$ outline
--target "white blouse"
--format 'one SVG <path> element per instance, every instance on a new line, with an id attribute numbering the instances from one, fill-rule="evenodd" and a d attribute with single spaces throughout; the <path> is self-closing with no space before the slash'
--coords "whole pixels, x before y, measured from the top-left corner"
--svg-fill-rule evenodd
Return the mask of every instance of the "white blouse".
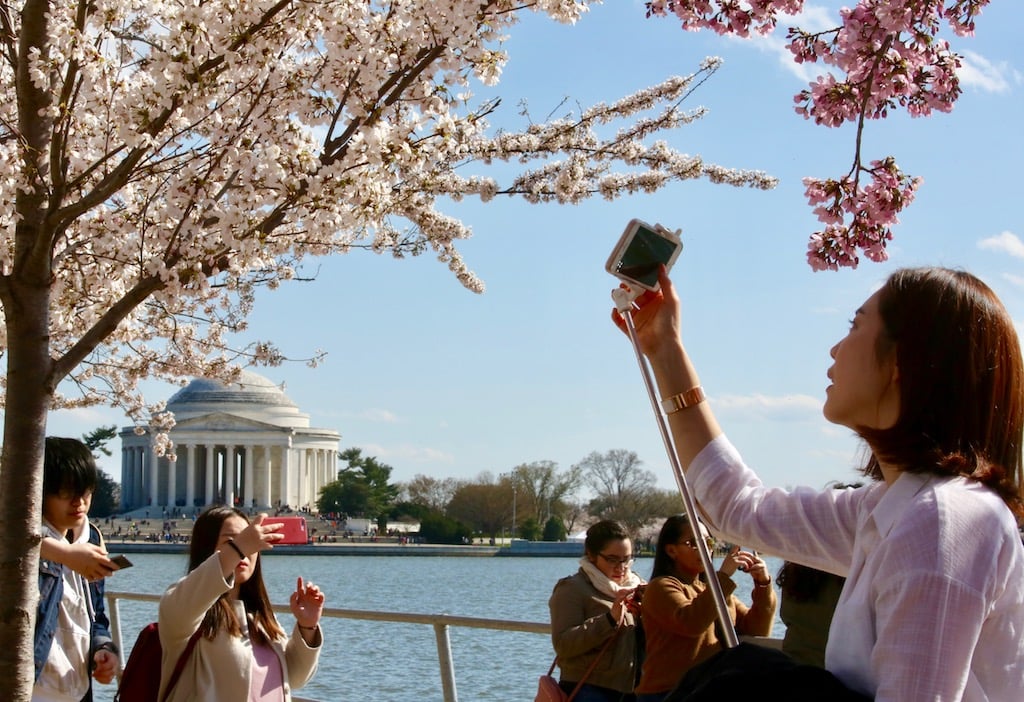
<path id="1" fill-rule="evenodd" d="M 832 623 L 826 653 L 826 667 L 848 686 L 883 702 L 1010 702 L 1024 699 L 1024 549 L 1015 520 L 1001 498 L 988 488 L 967 479 L 905 473 L 890 487 L 881 481 L 856 490 L 766 489 L 725 437 L 720 435 L 698 454 L 686 475 L 713 531 L 729 541 L 847 577 Z"/>

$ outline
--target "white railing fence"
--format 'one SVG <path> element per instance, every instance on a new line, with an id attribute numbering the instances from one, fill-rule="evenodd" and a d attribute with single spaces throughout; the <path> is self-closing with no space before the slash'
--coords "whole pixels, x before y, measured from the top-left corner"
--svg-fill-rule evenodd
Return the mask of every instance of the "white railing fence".
<path id="1" fill-rule="evenodd" d="M 542 634 L 546 636 L 550 634 L 550 623 L 516 621 L 456 616 L 445 614 L 424 614 L 324 608 L 323 617 L 408 624 L 419 624 L 432 626 L 434 631 L 444 702 L 458 702 L 456 679 L 449 634 L 449 627 L 462 627 Z M 119 601 L 124 600 L 158 603 L 160 599 L 159 595 L 106 591 L 112 638 L 120 651 L 123 665 L 127 657 L 120 624 Z M 289 607 L 285 605 L 273 605 L 276 613 L 290 613 Z M 293 702 L 315 702 L 293 696 Z"/>

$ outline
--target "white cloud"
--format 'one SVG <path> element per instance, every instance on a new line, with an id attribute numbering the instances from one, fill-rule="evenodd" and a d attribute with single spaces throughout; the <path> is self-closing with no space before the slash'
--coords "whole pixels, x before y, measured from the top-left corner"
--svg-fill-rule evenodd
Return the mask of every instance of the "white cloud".
<path id="1" fill-rule="evenodd" d="M 963 87 L 973 87 L 985 92 L 998 93 L 1008 92 L 1013 86 L 1024 83 L 1024 75 L 1007 62 L 1003 61 L 994 63 L 979 54 L 965 49 L 962 53 L 962 64 L 957 73 Z"/>
<path id="2" fill-rule="evenodd" d="M 1024 276 L 1017 275 L 1009 273 L 1003 273 L 1001 277 L 1013 285 L 1017 287 L 1024 287 Z"/>
<path id="3" fill-rule="evenodd" d="M 786 71 L 792 74 L 801 81 L 809 83 L 815 81 L 817 77 L 828 73 L 829 67 L 820 62 L 812 63 L 796 63 L 793 55 L 787 48 L 786 31 L 788 27 L 798 27 L 809 32 L 819 32 L 835 28 L 840 25 L 840 20 L 829 8 L 817 6 L 806 5 L 801 12 L 791 16 L 781 15 L 775 31 L 768 35 L 752 35 L 749 40 L 729 37 L 732 41 L 748 41 L 758 50 L 776 58 L 780 66 Z"/>
<path id="4" fill-rule="evenodd" d="M 1024 258 L 1024 243 L 1016 235 L 1009 231 L 1004 231 L 997 235 L 984 239 L 978 242 L 977 246 L 981 249 L 994 251 L 1008 254 L 1016 258 Z"/>
<path id="5" fill-rule="evenodd" d="M 760 394 L 750 395 L 726 395 L 713 397 L 713 405 L 715 410 L 732 417 L 750 417 L 780 419 L 796 419 L 803 420 L 819 417 L 822 405 L 820 399 L 805 395 L 768 396 Z"/>
<path id="6" fill-rule="evenodd" d="M 413 446 L 407 444 L 401 445 L 385 446 L 377 444 L 364 444 L 359 446 L 364 455 L 373 456 L 386 463 L 397 462 L 433 463 L 454 464 L 454 456 L 444 451 L 428 447 Z"/>
<path id="7" fill-rule="evenodd" d="M 371 422 L 392 424 L 399 422 L 399 416 L 388 410 L 380 408 L 368 408 L 357 412 L 342 412 L 337 415 L 340 419 L 352 419 Z"/>

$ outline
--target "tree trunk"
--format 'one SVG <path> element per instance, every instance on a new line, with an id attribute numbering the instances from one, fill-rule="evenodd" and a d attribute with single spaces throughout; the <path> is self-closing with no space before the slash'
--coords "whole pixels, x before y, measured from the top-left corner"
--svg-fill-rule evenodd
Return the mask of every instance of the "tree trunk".
<path id="1" fill-rule="evenodd" d="M 33 641 L 38 595 L 39 540 L 42 493 L 42 472 L 47 414 L 52 393 L 49 378 L 50 366 L 48 328 L 49 286 L 10 280 L 3 302 L 7 333 L 7 384 L 2 457 L 0 461 L 0 652 L 0 682 L 5 690 L 4 699 L 14 702 L 30 702 L 34 680 Z"/>

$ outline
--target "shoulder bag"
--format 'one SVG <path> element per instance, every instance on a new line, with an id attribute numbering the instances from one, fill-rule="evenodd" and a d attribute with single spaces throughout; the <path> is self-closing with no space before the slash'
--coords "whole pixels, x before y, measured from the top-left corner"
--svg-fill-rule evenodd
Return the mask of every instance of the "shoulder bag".
<path id="1" fill-rule="evenodd" d="M 611 644 L 617 638 L 618 630 L 608 640 L 594 659 L 583 676 L 577 683 L 572 693 L 567 695 L 553 675 L 558 659 L 557 654 L 547 674 L 539 677 L 537 693 L 535 697 L 535 702 L 571 702 L 595 668 L 598 662 Z"/>

